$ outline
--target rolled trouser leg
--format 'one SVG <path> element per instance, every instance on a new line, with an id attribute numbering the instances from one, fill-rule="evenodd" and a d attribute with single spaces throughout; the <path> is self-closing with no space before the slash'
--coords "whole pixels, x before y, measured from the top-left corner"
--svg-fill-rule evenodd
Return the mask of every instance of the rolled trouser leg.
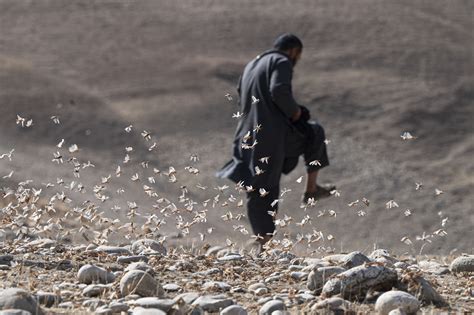
<path id="1" fill-rule="evenodd" d="M 262 198 L 258 191 L 254 191 L 247 194 L 247 212 L 251 227 L 254 234 L 255 235 L 263 237 L 270 234 L 273 234 L 275 230 L 274 217 L 268 212 L 276 212 L 278 209 L 278 202 L 272 206 L 272 202 L 279 197 L 279 187 L 275 187 L 270 189 L 268 194 Z"/>
<path id="2" fill-rule="evenodd" d="M 323 128 L 320 124 L 313 122 L 308 122 L 312 128 L 313 134 L 309 138 L 308 143 L 305 149 L 304 153 L 304 157 L 307 170 L 308 173 L 318 170 L 329 165 L 329 161 L 328 157 L 327 152 L 325 132 Z M 315 162 L 312 161 L 319 161 Z"/>

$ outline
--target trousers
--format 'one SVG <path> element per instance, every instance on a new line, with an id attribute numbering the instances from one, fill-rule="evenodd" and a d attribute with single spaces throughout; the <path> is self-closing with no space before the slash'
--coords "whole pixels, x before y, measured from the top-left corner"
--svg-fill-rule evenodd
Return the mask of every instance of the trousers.
<path id="1" fill-rule="evenodd" d="M 285 138 L 285 159 L 281 170 L 271 170 L 274 171 L 279 171 L 284 174 L 288 174 L 295 169 L 298 163 L 300 156 L 304 156 L 306 171 L 309 173 L 320 169 L 329 165 L 329 162 L 325 140 L 325 133 L 323 127 L 318 123 L 309 121 L 303 128 L 294 129 L 290 129 Z M 278 210 L 278 202 L 273 202 L 279 198 L 280 190 L 280 184 L 270 188 L 266 196 L 261 196 L 259 191 L 247 192 L 247 214 L 254 234 L 258 236 L 272 235 L 275 231 L 274 216 L 270 213 L 276 213 Z"/>

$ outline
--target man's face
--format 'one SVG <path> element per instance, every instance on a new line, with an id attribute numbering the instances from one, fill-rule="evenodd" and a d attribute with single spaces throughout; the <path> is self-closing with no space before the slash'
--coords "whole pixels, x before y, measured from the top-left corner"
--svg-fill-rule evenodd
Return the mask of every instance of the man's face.
<path id="1" fill-rule="evenodd" d="M 302 53 L 302 49 L 300 48 L 293 48 L 289 50 L 289 56 L 293 64 L 293 66 L 295 66 L 300 58 L 301 58 Z"/>

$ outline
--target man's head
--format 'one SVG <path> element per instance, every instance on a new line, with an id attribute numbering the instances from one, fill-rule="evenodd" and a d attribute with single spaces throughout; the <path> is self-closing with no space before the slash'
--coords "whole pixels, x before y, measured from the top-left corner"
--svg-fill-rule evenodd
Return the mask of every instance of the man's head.
<path id="1" fill-rule="evenodd" d="M 294 67 L 300 58 L 302 53 L 303 45 L 301 41 L 298 37 L 290 33 L 286 33 L 279 36 L 274 42 L 273 46 L 274 48 L 287 54 L 292 62 Z"/>

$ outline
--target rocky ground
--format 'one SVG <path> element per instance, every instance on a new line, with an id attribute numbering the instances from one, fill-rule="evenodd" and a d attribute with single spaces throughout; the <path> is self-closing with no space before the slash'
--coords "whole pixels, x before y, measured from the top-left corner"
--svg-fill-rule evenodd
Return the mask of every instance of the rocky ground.
<path id="1" fill-rule="evenodd" d="M 435 257 L 394 257 L 387 250 L 377 249 L 367 256 L 360 252 L 336 254 L 318 258 L 297 257 L 290 252 L 276 248 L 273 243 L 258 257 L 252 251 L 230 247 L 178 248 L 167 248 L 160 242 L 144 238 L 123 246 L 65 245 L 49 239 L 37 239 L 30 241 L 6 241 L 0 244 L 0 305 L 0 314 L 202 314 L 210 313 L 231 314 L 332 314 L 353 313 L 406 314 L 418 312 L 453 313 L 474 311 L 474 256 L 467 255 L 449 258 Z"/>

